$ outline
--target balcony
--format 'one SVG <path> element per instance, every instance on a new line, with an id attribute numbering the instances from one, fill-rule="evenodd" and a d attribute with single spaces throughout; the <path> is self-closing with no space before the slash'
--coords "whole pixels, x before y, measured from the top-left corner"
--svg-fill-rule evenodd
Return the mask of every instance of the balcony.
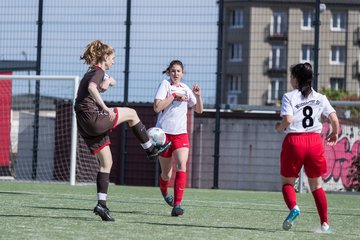
<path id="1" fill-rule="evenodd" d="M 274 75 L 286 75 L 287 71 L 287 68 L 285 64 L 277 64 L 272 61 L 271 62 L 268 58 L 265 62 L 264 60 L 264 72 L 265 74 Z"/>
<path id="2" fill-rule="evenodd" d="M 273 28 L 270 23 L 265 29 L 265 40 L 270 41 L 277 41 L 286 42 L 288 39 L 288 35 L 287 31 L 274 31 L 274 28 Z"/>

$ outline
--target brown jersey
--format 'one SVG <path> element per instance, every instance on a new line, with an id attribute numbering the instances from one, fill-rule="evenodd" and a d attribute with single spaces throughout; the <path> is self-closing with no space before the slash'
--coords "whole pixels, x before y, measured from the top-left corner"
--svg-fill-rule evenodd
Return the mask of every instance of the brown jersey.
<path id="1" fill-rule="evenodd" d="M 100 67 L 94 66 L 95 67 L 90 67 L 87 72 L 82 79 L 79 85 L 77 96 L 75 103 L 75 111 L 78 112 L 78 111 L 85 112 L 92 112 L 96 111 L 101 110 L 100 106 L 96 103 L 95 99 L 91 96 L 88 90 L 88 87 L 91 82 L 95 83 L 99 89 L 101 87 L 99 87 L 104 78 L 105 74 L 104 69 L 103 71 Z"/>
<path id="2" fill-rule="evenodd" d="M 79 132 L 93 154 L 97 153 L 99 151 L 105 146 L 110 144 L 109 130 L 115 127 L 118 117 L 118 113 L 114 121 L 110 121 L 108 113 L 103 110 L 96 102 L 94 98 L 89 94 L 88 88 L 89 84 L 93 82 L 97 85 L 98 89 L 101 89 L 100 85 L 104 78 L 105 72 L 100 67 L 95 66 L 90 68 L 81 81 L 78 89 L 77 96 L 75 103 L 75 107 L 78 129 Z"/>

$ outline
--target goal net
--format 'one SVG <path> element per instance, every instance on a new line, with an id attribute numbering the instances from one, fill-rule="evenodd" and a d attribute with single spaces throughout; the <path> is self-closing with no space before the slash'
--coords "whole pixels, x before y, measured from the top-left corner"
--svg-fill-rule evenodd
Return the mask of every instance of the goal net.
<path id="1" fill-rule="evenodd" d="M 73 105 L 79 83 L 79 76 L 45 76 L 23 75 L 0 75 L 0 179 L 9 179 L 29 181 L 54 181 L 69 182 L 73 185 L 77 182 L 89 182 L 95 179 L 98 166 L 96 159 L 90 153 L 82 139 L 78 135 Z"/>

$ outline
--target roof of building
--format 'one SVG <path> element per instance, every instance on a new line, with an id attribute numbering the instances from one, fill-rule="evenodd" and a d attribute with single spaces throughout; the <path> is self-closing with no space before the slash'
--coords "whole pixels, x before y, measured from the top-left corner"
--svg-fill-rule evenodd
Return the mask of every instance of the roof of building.
<path id="1" fill-rule="evenodd" d="M 36 61 L 15 60 L 0 60 L 0 71 L 3 72 L 23 71 L 31 71 L 31 70 L 35 71 L 36 69 Z"/>
<path id="2" fill-rule="evenodd" d="M 30 93 L 32 94 L 27 94 L 13 95 L 12 98 L 12 109 L 15 110 L 34 110 L 35 106 L 35 94 Z M 39 100 L 39 110 L 56 110 L 56 106 L 57 104 L 66 103 L 70 103 L 72 102 L 68 99 L 64 99 L 50 96 L 41 96 Z"/>

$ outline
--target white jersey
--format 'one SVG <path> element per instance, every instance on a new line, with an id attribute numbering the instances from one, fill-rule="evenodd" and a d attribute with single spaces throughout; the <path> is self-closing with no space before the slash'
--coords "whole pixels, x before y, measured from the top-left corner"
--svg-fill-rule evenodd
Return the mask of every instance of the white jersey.
<path id="1" fill-rule="evenodd" d="M 186 84 L 182 83 L 177 87 L 169 82 L 172 80 L 163 80 L 159 86 L 155 96 L 155 99 L 163 100 L 174 93 L 180 93 L 186 95 L 188 100 L 182 101 L 179 99 L 175 98 L 171 104 L 159 113 L 156 126 L 164 130 L 165 133 L 176 135 L 178 134 L 187 133 L 187 115 L 188 107 L 192 107 L 196 104 L 196 100 L 195 96 L 193 92 Z"/>
<path id="2" fill-rule="evenodd" d="M 282 117 L 286 115 L 292 116 L 293 120 L 291 124 L 285 129 L 285 133 L 295 133 L 312 132 L 321 133 L 322 128 L 322 124 L 320 120 L 322 115 L 328 117 L 330 113 L 335 112 L 334 108 L 330 104 L 326 96 L 319 93 L 312 89 L 312 91 L 307 98 L 304 98 L 299 90 L 296 89 L 290 92 L 285 93 L 282 99 L 281 113 L 280 114 Z"/>

